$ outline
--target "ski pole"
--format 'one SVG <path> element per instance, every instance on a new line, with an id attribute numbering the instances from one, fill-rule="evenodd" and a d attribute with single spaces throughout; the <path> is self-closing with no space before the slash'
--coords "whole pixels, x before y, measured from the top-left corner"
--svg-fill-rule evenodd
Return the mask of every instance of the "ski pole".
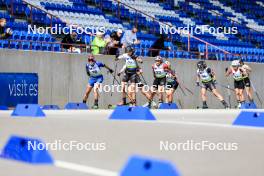
<path id="1" fill-rule="evenodd" d="M 228 99 L 230 108 L 232 108 L 231 101 L 231 94 L 230 89 L 228 89 Z M 228 83 L 228 88 L 230 87 Z"/>
<path id="2" fill-rule="evenodd" d="M 182 85 L 178 83 L 181 91 L 185 97 L 186 96 L 187 96 L 185 92 L 181 86 Z"/>
<path id="3" fill-rule="evenodd" d="M 191 94 L 194 95 L 194 93 L 188 88 L 183 84 L 182 83 L 178 82 L 180 86 L 181 86 Z"/>
<path id="4" fill-rule="evenodd" d="M 142 73 L 140 71 L 140 74 L 143 80 L 145 85 L 148 85 Z"/>
<path id="5" fill-rule="evenodd" d="M 114 75 L 116 75 L 117 67 L 117 61 L 115 65 Z M 114 85 L 115 79 L 113 77 L 112 85 Z M 111 90 L 111 98 L 113 96 L 113 92 Z"/>
<path id="6" fill-rule="evenodd" d="M 115 74 L 114 76 L 112 72 L 111 75 L 112 75 L 114 80 L 120 85 L 122 84 L 116 79 Z M 126 95 L 130 101 L 131 102 L 133 102 L 133 100 L 126 91 L 125 93 Z"/>
<path id="7" fill-rule="evenodd" d="M 182 83 L 179 79 L 178 77 L 177 79 L 178 83 L 181 89 L 184 88 L 186 90 L 191 94 L 194 95 L 194 93 Z M 184 94 L 186 95 L 185 92 Z M 181 88 L 181 87 L 182 87 L 183 88 Z M 184 92 L 184 91 L 183 90 L 183 92 Z"/>

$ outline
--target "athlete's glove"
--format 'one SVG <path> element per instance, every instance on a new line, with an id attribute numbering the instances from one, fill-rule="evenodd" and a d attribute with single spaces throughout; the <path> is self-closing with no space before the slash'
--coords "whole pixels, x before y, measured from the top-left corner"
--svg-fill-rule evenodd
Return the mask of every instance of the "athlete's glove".
<path id="1" fill-rule="evenodd" d="M 112 74 L 114 71 L 111 69 L 109 69 L 109 72 Z"/>
<path id="2" fill-rule="evenodd" d="M 217 84 L 217 81 L 215 80 L 212 81 L 214 82 L 212 83 Z"/>
<path id="3" fill-rule="evenodd" d="M 229 71 L 228 70 L 227 66 L 225 69 L 225 72 Z"/>
<path id="4" fill-rule="evenodd" d="M 117 76 L 120 76 L 121 74 L 122 73 L 117 73 Z"/>
<path id="5" fill-rule="evenodd" d="M 86 72 L 88 77 L 90 77 L 90 72 L 88 71 Z"/>
<path id="6" fill-rule="evenodd" d="M 199 87 L 200 85 L 200 83 L 198 82 L 196 82 L 196 86 Z"/>

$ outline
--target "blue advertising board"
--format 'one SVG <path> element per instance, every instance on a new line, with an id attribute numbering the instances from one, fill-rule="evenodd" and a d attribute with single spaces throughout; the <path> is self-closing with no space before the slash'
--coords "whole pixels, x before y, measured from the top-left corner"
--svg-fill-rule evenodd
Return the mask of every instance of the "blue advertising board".
<path id="1" fill-rule="evenodd" d="M 10 107 L 16 106 L 16 105 L 20 103 L 27 104 L 37 104 L 38 102 L 38 75 L 35 73 L 0 73 L 0 105 L 4 105 Z"/>

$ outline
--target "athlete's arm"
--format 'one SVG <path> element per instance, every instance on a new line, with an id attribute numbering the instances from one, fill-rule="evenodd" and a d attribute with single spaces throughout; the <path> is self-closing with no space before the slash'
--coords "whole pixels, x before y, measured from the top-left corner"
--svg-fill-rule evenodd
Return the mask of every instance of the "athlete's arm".
<path id="1" fill-rule="evenodd" d="M 152 64 L 152 68 L 153 76 L 155 79 L 156 77 L 154 69 L 154 66 Z"/>
<path id="2" fill-rule="evenodd" d="M 249 74 L 252 70 L 251 67 L 247 65 L 245 65 L 241 68 L 244 68 Z"/>
<path id="3" fill-rule="evenodd" d="M 245 76 L 247 75 L 247 70 L 241 67 L 239 69 L 244 77 Z"/>
<path id="4" fill-rule="evenodd" d="M 170 69 L 169 72 L 171 73 L 175 80 L 177 80 L 177 77 L 176 72 Z"/>
<path id="5" fill-rule="evenodd" d="M 200 77 L 201 76 L 197 75 L 196 80 L 196 82 L 200 82 Z"/>
<path id="6" fill-rule="evenodd" d="M 143 61 L 141 57 L 136 57 L 136 61 L 140 63 L 143 63 Z"/>
<path id="7" fill-rule="evenodd" d="M 216 76 L 215 72 L 211 72 L 213 73 L 211 74 L 213 79 L 216 80 Z"/>
<path id="8" fill-rule="evenodd" d="M 165 63 L 163 67 L 164 71 L 168 72 L 171 71 L 170 67 L 166 64 Z"/>
<path id="9" fill-rule="evenodd" d="M 208 74 L 213 78 L 211 79 L 216 80 L 216 76 L 214 71 L 210 68 L 208 68 Z"/>
<path id="10" fill-rule="evenodd" d="M 226 71 L 225 76 L 228 77 L 232 72 L 231 68 L 226 68 Z"/>
<path id="11" fill-rule="evenodd" d="M 89 77 L 90 75 L 90 74 L 87 64 L 86 66 L 86 72 Z"/>
<path id="12" fill-rule="evenodd" d="M 200 86 L 200 78 L 199 74 L 197 74 L 196 81 L 196 85 L 199 86 Z"/>
<path id="13" fill-rule="evenodd" d="M 118 75 L 119 75 L 125 71 L 126 67 L 126 65 L 124 65 L 122 69 L 119 71 Z"/>
<path id="14" fill-rule="evenodd" d="M 137 74 L 142 74 L 143 72 L 142 68 L 139 67 L 137 71 Z"/>
<path id="15" fill-rule="evenodd" d="M 125 58 L 124 54 L 121 55 L 117 57 L 116 58 L 115 60 L 117 61 Z"/>
<path id="16" fill-rule="evenodd" d="M 113 73 L 114 72 L 113 69 L 112 69 L 106 65 L 104 63 L 104 67 L 109 70 L 110 73 Z"/>

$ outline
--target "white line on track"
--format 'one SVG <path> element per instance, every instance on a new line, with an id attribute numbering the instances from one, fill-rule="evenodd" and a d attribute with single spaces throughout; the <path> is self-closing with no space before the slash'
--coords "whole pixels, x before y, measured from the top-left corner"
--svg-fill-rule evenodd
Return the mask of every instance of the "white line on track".
<path id="1" fill-rule="evenodd" d="M 187 122 L 175 121 L 159 121 L 161 120 L 154 122 L 156 123 L 169 124 L 173 124 L 190 125 L 206 126 L 213 127 L 217 127 L 234 128 L 239 128 L 237 129 L 245 128 L 255 130 L 263 130 L 262 128 L 247 126 L 240 126 L 229 124 L 223 124 L 215 123 L 199 122 L 191 122 L 185 121 Z"/>
<path id="2" fill-rule="evenodd" d="M 157 120 L 156 123 L 171 124 L 176 124 L 191 125 L 195 125 L 210 126 L 225 127 L 235 127 L 233 126 L 231 125 L 233 124 L 223 124 L 206 122 L 202 122 L 186 121 L 175 121 L 177 120 L 172 121 L 166 120 L 167 121 L 163 120 Z"/>
<path id="3" fill-rule="evenodd" d="M 55 166 L 61 168 L 67 169 L 80 172 L 94 175 L 99 176 L 118 176 L 118 173 L 116 172 L 111 171 L 94 167 L 87 166 L 73 163 L 58 160 L 56 161 L 55 162 Z"/>

